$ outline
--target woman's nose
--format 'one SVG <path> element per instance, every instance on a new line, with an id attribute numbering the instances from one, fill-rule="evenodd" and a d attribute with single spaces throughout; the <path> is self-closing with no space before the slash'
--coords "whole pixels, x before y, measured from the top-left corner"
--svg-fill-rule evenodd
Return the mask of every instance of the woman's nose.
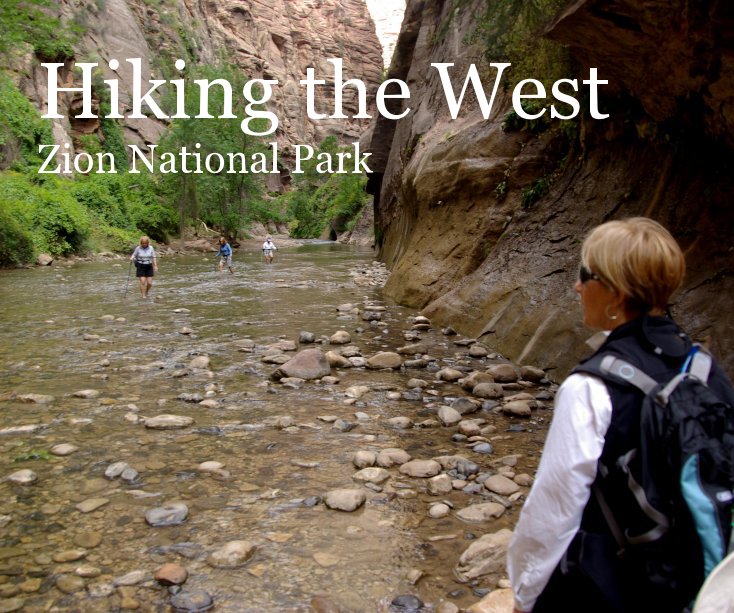
<path id="1" fill-rule="evenodd" d="M 583 285 L 580 280 L 577 279 L 574 284 L 574 290 L 579 294 L 581 294 L 583 287 Z"/>

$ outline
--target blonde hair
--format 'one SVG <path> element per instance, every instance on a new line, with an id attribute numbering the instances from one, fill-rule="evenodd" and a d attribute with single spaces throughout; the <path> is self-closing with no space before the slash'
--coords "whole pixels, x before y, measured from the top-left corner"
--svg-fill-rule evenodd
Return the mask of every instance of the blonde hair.
<path id="1" fill-rule="evenodd" d="M 142 245 L 143 242 L 148 242 L 148 244 L 150 244 L 150 240 L 148 236 L 145 235 L 141 237 L 139 243 Z"/>
<path id="2" fill-rule="evenodd" d="M 685 259 L 680 247 L 671 234 L 659 223 L 648 218 L 637 217 L 607 222 L 593 229 L 584 242 L 582 248 L 582 263 L 612 288 L 626 296 L 628 307 L 641 312 L 647 312 L 654 309 L 666 310 L 670 298 L 681 285 L 685 274 Z"/>

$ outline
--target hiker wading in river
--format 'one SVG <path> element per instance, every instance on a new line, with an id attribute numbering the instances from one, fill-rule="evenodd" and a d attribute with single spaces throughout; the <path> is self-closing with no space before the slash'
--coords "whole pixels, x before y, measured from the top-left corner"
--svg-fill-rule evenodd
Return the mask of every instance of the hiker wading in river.
<path id="1" fill-rule="evenodd" d="M 225 265 L 226 264 L 230 273 L 234 273 L 234 270 L 232 266 L 232 249 L 225 237 L 220 237 L 219 242 L 219 249 L 214 258 L 220 257 L 218 268 L 219 272 L 222 272 Z"/>
<path id="2" fill-rule="evenodd" d="M 136 267 L 136 275 L 139 279 L 141 296 L 147 298 L 153 283 L 153 279 L 154 273 L 158 270 L 156 254 L 147 236 L 142 236 L 139 244 L 135 249 L 130 258 L 130 261 L 134 262 Z"/>
<path id="3" fill-rule="evenodd" d="M 267 264 L 271 264 L 273 260 L 274 256 L 274 251 L 278 249 L 274 244 L 271 236 L 267 236 L 265 241 L 262 246 L 263 254 L 264 259 Z"/>

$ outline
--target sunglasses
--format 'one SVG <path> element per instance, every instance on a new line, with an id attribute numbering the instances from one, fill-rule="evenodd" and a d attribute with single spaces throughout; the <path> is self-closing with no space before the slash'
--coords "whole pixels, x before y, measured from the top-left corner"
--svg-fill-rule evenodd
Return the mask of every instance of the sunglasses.
<path id="1" fill-rule="evenodd" d="M 595 280 L 601 282 L 603 282 L 600 276 L 593 272 L 588 268 L 582 264 L 579 270 L 579 281 L 584 284 L 591 280 Z"/>

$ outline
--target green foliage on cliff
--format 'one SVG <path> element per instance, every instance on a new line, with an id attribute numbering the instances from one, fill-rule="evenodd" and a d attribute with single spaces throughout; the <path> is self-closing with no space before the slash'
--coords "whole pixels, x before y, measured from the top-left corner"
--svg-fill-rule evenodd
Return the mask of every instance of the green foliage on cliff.
<path id="1" fill-rule="evenodd" d="M 0 55 L 10 54 L 25 44 L 30 45 L 37 56 L 47 61 L 61 60 L 74 56 L 73 44 L 78 38 L 80 29 L 72 24 L 64 24 L 53 13 L 56 4 L 50 0 L 1 0 L 0 9 Z"/>
<path id="2" fill-rule="evenodd" d="M 300 238 L 308 238 L 319 237 L 329 225 L 335 232 L 342 232 L 352 227 L 354 222 L 362 210 L 368 199 L 365 189 L 367 178 L 362 174 L 335 174 L 319 173 L 317 169 L 319 163 L 318 154 L 325 153 L 334 156 L 340 149 L 334 137 L 330 137 L 322 142 L 312 159 L 303 162 L 302 167 L 303 173 L 295 176 L 294 189 L 281 198 L 285 201 L 290 221 L 289 225 L 291 235 Z"/>
<path id="3" fill-rule="evenodd" d="M 533 78 L 539 80 L 548 88 L 555 80 L 569 77 L 570 55 L 566 48 L 557 42 L 541 37 L 545 30 L 562 7 L 566 4 L 566 0 L 487 0 L 485 12 L 478 18 L 476 30 L 470 38 L 471 42 L 482 46 L 485 50 L 485 57 L 491 62 L 510 62 L 513 66 L 506 73 L 509 87 L 526 78 Z"/>

